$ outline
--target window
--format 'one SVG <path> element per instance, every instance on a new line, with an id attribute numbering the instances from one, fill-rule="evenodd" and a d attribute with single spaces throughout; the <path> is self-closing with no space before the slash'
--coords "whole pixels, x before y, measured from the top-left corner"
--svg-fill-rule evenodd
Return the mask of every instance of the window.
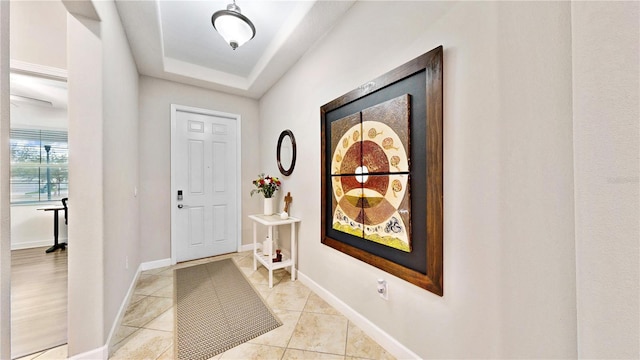
<path id="1" fill-rule="evenodd" d="M 11 166 L 11 204 L 42 202 L 59 200 L 68 196 L 68 137 L 66 131 L 23 129 L 11 129 L 10 134 Z"/>

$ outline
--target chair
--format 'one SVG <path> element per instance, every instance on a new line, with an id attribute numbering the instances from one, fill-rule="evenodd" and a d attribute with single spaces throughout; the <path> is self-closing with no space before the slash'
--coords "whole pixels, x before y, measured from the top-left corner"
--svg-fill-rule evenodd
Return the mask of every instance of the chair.
<path id="1" fill-rule="evenodd" d="M 68 198 L 62 198 L 61 200 L 64 208 L 64 212 L 65 224 L 68 225 L 68 221 L 67 210 L 68 210 L 67 205 Z"/>

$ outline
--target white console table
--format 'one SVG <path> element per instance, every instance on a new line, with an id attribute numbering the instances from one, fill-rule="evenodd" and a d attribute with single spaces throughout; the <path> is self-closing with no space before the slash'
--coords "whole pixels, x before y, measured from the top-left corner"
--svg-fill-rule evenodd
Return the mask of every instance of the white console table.
<path id="1" fill-rule="evenodd" d="M 260 262 L 269 272 L 269 288 L 273 288 L 273 270 L 287 267 L 291 267 L 291 280 L 294 281 L 296 276 L 296 223 L 300 222 L 300 219 L 290 217 L 287 219 L 281 219 L 279 215 L 249 215 L 249 217 L 253 222 L 253 266 L 254 270 L 257 270 L 257 262 Z M 274 242 L 273 231 L 273 227 L 275 226 L 291 224 L 291 243 L 290 248 L 291 252 L 290 257 L 283 254 L 281 262 L 273 262 L 272 256 L 263 256 L 257 249 L 257 225 L 258 223 L 268 227 L 269 238 Z"/>

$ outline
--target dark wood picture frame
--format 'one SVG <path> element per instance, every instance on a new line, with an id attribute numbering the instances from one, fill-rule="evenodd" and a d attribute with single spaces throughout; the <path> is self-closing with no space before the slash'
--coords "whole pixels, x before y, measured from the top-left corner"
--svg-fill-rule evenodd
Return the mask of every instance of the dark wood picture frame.
<path id="1" fill-rule="evenodd" d="M 295 138 L 291 130 L 287 129 L 282 131 L 279 137 L 277 144 L 276 154 L 277 164 L 280 172 L 285 176 L 291 175 L 294 169 L 296 162 L 297 152 L 297 148 Z M 285 137 L 289 137 L 292 146 L 291 153 L 291 162 L 288 164 L 283 164 L 281 160 L 281 154 L 282 144 L 285 138 Z"/>
<path id="2" fill-rule="evenodd" d="M 324 105 L 321 109 L 321 240 L 324 244 L 358 259 L 438 295 L 443 296 L 443 48 L 440 46 Z M 364 106 L 380 103 L 397 93 L 409 93 L 414 100 L 410 121 L 411 140 L 412 188 L 411 195 L 412 210 L 411 219 L 413 249 L 411 254 L 403 254 L 395 249 L 377 244 L 362 245 L 345 238 L 349 236 L 337 233 L 332 229 L 330 212 L 332 204 L 331 175 L 330 125 L 337 117 L 356 112 Z"/>

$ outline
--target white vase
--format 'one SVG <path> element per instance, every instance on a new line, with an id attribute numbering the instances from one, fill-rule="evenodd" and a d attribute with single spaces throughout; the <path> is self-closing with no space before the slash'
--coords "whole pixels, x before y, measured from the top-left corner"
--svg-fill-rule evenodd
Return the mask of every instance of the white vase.
<path id="1" fill-rule="evenodd" d="M 274 199 L 272 198 L 265 198 L 264 201 L 264 209 L 263 214 L 266 215 L 273 215 L 274 213 Z"/>

